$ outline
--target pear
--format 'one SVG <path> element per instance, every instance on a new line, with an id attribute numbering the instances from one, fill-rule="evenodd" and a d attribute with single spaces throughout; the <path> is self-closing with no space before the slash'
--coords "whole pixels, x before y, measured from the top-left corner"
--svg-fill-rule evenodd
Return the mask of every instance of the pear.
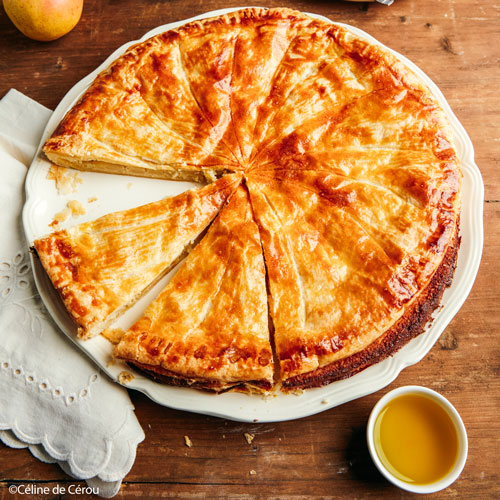
<path id="1" fill-rule="evenodd" d="M 83 5 L 83 0 L 3 0 L 3 5 L 6 13 L 13 23 L 24 35 L 35 40 L 42 41 L 51 41 L 61 37 L 66 34 L 74 28 L 78 22 L 81 16 Z"/>

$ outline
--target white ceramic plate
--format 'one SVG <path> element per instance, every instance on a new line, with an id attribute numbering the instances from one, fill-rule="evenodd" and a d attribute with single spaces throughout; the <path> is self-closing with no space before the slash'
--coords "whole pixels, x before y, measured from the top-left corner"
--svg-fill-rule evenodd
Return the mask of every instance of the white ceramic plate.
<path id="1" fill-rule="evenodd" d="M 402 55 L 394 54 L 403 61 L 426 83 L 445 110 L 452 125 L 457 149 L 464 175 L 461 223 L 462 240 L 453 284 L 444 294 L 442 304 L 426 332 L 412 341 L 392 357 L 350 378 L 322 388 L 308 390 L 297 396 L 278 393 L 266 398 L 260 396 L 231 393 L 215 395 L 189 389 L 165 386 L 154 382 L 137 373 L 127 387 L 141 391 L 160 404 L 176 409 L 192 411 L 242 421 L 282 421 L 311 415 L 374 392 L 391 383 L 404 368 L 421 360 L 431 348 L 465 300 L 470 291 L 479 266 L 483 241 L 482 215 L 484 190 L 480 172 L 474 162 L 473 147 L 469 137 L 435 84 L 417 67 Z M 28 242 L 51 232 L 49 225 L 55 214 L 63 209 L 69 199 L 78 199 L 87 209 L 85 216 L 70 220 L 63 227 L 94 219 L 107 213 L 132 207 L 180 193 L 194 184 L 188 183 L 85 172 L 77 172 L 83 181 L 74 195 L 62 196 L 57 193 L 54 181 L 46 179 L 50 164 L 40 153 L 40 147 L 26 178 L 26 202 L 23 213 L 24 227 Z M 132 371 L 122 362 L 111 363 L 112 344 L 100 336 L 84 342 L 75 339 L 75 328 L 60 299 L 37 260 L 31 258 L 36 282 L 42 299 L 61 330 L 106 373 L 115 381 L 123 370 Z M 51 134 L 66 112 L 93 81 L 97 74 L 137 41 L 133 41 L 116 50 L 103 64 L 71 89 L 51 116 L 42 138 L 41 145 Z M 174 270 L 113 325 L 125 329 L 134 322 L 169 279 Z M 183 21 L 161 26 L 147 33 L 140 41 L 193 20 L 224 14 L 239 9 L 222 9 Z M 364 32 L 351 26 L 343 25 L 372 42 L 380 43 Z M 327 18 L 312 14 L 310 16 L 330 22 Z M 98 201 L 88 204 L 89 197 L 97 197 Z"/>

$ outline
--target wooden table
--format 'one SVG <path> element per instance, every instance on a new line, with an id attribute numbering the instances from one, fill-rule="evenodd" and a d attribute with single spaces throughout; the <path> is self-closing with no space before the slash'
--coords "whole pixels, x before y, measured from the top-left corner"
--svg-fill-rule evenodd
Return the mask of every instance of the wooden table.
<path id="1" fill-rule="evenodd" d="M 438 84 L 472 139 L 485 185 L 485 244 L 481 268 L 469 298 L 426 358 L 417 365 L 406 369 L 391 386 L 369 396 L 302 420 L 268 424 L 244 424 L 162 408 L 136 392 L 130 394 L 147 438 L 138 448 L 136 461 L 116 498 L 179 498 L 192 499 L 227 498 L 242 499 L 269 498 L 405 498 L 413 496 L 395 488 L 382 478 L 370 461 L 364 439 L 365 424 L 373 404 L 390 389 L 413 383 L 436 389 L 452 401 L 463 417 L 469 436 L 469 459 L 459 480 L 432 498 L 487 499 L 500 498 L 499 473 L 500 345 L 500 116 L 499 112 L 500 66 L 500 5 L 480 0 L 396 0 L 392 7 L 371 3 L 254 0 L 252 4 L 286 6 L 326 15 L 332 19 L 357 26 L 414 61 Z M 0 9 L 0 98 L 11 86 L 53 109 L 68 90 L 103 61 L 116 48 L 156 26 L 218 8 L 242 5 L 238 0 L 200 2 L 191 0 L 86 0 L 82 20 L 72 33 L 54 43 L 38 43 L 21 36 Z M 0 498 L 12 498 L 6 487 L 12 482 L 70 485 L 75 482 L 54 465 L 42 464 L 27 451 L 11 449 L 0 444 Z M 184 434 L 192 438 L 192 449 L 184 446 Z M 254 442 L 247 444 L 244 432 L 255 434 Z"/>

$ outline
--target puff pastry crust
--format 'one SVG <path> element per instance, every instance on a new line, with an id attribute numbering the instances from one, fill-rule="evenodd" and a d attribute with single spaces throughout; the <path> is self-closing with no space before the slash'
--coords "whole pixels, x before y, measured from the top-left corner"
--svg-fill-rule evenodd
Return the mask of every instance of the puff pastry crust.
<path id="1" fill-rule="evenodd" d="M 81 169 L 175 179 L 210 180 L 221 178 L 214 186 L 238 174 L 243 180 L 208 232 L 163 292 L 117 346 L 115 353 L 163 382 L 221 391 L 236 387 L 267 390 L 277 378 L 285 390 L 317 386 L 350 376 L 391 354 L 423 330 L 453 274 L 459 242 L 461 173 L 445 113 L 425 85 L 388 50 L 358 37 L 350 31 L 291 10 L 251 8 L 188 24 L 154 37 L 129 49 L 95 80 L 43 147 L 46 155 L 56 163 Z M 190 194 L 201 202 L 193 231 L 186 235 L 181 226 L 190 227 L 189 209 L 169 238 L 175 240 L 176 252 L 155 256 L 158 267 L 150 275 L 141 270 L 141 289 L 181 254 L 186 245 L 207 225 L 227 197 L 229 187 L 207 188 Z M 35 245 L 53 282 L 60 289 L 72 280 L 72 258 L 51 255 L 56 241 L 79 241 L 81 228 L 74 233 L 57 233 Z M 107 281 L 98 273 L 78 284 L 82 304 L 93 300 L 94 287 L 100 290 Z M 75 315 L 83 331 L 94 331 L 82 313 Z M 113 307 L 93 314 L 100 326 Z M 141 263 L 146 251 L 146 246 L 132 249 Z M 103 252 L 112 261 L 116 248 L 112 245 Z M 64 299 L 71 312 L 74 291 Z M 272 354 L 278 362 L 273 372 Z"/>
<path id="2" fill-rule="evenodd" d="M 179 385 L 186 385 L 213 390 L 219 392 L 234 387 L 243 387 L 250 390 L 270 390 L 273 382 L 273 357 L 269 336 L 265 271 L 258 227 L 254 222 L 246 188 L 241 185 L 232 195 L 203 239 L 189 255 L 179 270 L 159 296 L 149 305 L 144 314 L 123 337 L 115 349 L 115 355 L 148 370 L 157 377 Z"/>
<path id="3" fill-rule="evenodd" d="M 92 222 L 84 223 L 65 230 L 57 231 L 44 238 L 35 241 L 33 247 L 54 286 L 59 293 L 69 313 L 77 325 L 79 338 L 89 338 L 99 333 L 128 308 L 132 305 L 179 261 L 217 214 L 226 199 L 242 180 L 240 174 L 231 174 L 201 189 L 187 191 L 175 197 L 165 199 L 125 211 L 108 214 Z"/>

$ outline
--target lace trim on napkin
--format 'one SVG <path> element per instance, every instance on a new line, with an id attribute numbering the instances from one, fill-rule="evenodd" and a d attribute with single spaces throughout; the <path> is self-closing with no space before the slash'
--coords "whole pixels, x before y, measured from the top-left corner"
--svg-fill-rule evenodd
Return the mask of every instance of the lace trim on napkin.
<path id="1" fill-rule="evenodd" d="M 26 348 L 36 352 L 37 346 L 53 351 L 72 349 L 71 345 L 57 332 L 41 303 L 33 281 L 28 253 L 25 249 L 17 251 L 12 258 L 0 260 L 0 317 L 2 326 L 7 326 L 11 337 L 8 342 L 0 346 L 0 377 L 9 377 L 10 381 L 0 395 L 0 439 L 10 446 L 27 447 L 35 457 L 47 462 L 57 462 L 65 472 L 78 479 L 85 479 L 100 491 L 100 496 L 111 497 L 118 491 L 123 477 L 127 474 L 135 460 L 137 446 L 145 437 L 134 416 L 133 407 L 122 390 L 117 390 L 94 366 L 80 356 L 73 362 L 77 365 L 90 365 L 84 370 L 72 370 L 71 376 L 65 383 L 52 374 L 52 365 L 41 372 L 39 367 L 30 366 L 20 357 Z M 92 414 L 92 407 L 98 405 L 102 419 L 102 407 L 108 399 L 109 420 L 91 439 L 96 446 L 86 445 L 86 453 L 79 457 L 79 450 L 62 438 L 65 434 L 74 435 L 76 430 L 71 428 L 71 420 L 77 423 L 80 412 Z M 56 425 L 37 425 L 38 421 L 34 416 L 44 399 L 60 401 L 61 408 L 55 415 L 62 420 Z M 31 390 L 32 398 L 21 398 L 23 409 L 19 412 L 19 393 Z M 127 408 L 125 414 L 117 415 L 112 413 L 114 408 Z M 93 391 L 99 395 L 96 401 L 92 401 Z M 110 391 L 107 399 L 102 393 L 106 390 Z M 48 426 L 49 432 L 41 431 Z M 89 449 L 93 456 L 89 459 Z M 86 434 L 82 439 L 89 440 Z"/>

